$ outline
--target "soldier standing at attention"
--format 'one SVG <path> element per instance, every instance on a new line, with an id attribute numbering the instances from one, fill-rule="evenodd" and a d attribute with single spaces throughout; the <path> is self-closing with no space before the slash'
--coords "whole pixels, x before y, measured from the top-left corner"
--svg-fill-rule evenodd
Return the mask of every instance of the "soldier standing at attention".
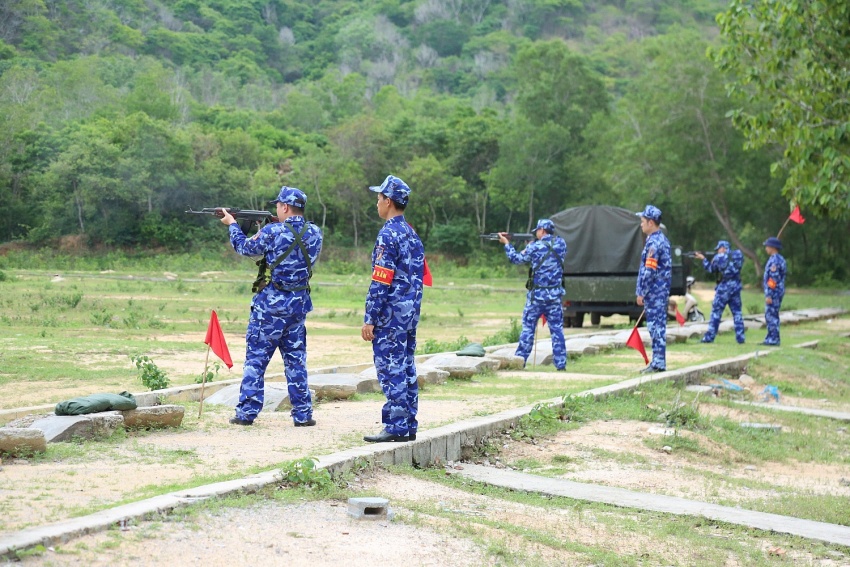
<path id="1" fill-rule="evenodd" d="M 279 349 L 283 358 L 290 402 L 292 406 L 291 415 L 296 427 L 313 426 L 317 423 L 312 417 L 312 402 L 307 380 L 305 318 L 313 308 L 310 296 L 309 280 L 322 246 L 322 233 L 318 226 L 305 220 L 303 215 L 307 197 L 300 189 L 283 186 L 276 199 L 268 204 L 275 204 L 279 222 L 268 224 L 248 240 L 233 217 L 225 211 L 221 221 L 228 226 L 231 244 L 237 253 L 247 256 L 262 255 L 270 269 L 270 282 L 253 296 L 246 338 L 246 358 L 236 415 L 229 422 L 238 425 L 251 425 L 263 408 L 264 396 L 264 374 L 274 352 Z"/>
<path id="2" fill-rule="evenodd" d="M 563 330 L 563 309 L 561 300 L 565 292 L 563 285 L 563 268 L 567 250 L 566 242 L 560 236 L 554 236 L 554 223 L 548 219 L 539 219 L 535 229 L 536 241 L 532 242 L 519 254 L 510 243 L 505 232 L 499 233 L 501 243 L 505 245 L 505 250 L 508 260 L 514 264 L 528 263 L 530 273 L 526 286 L 528 290 L 522 321 L 523 326 L 515 354 L 527 361 L 533 347 L 535 329 L 540 315 L 545 315 L 550 328 L 553 352 L 553 363 L 557 370 L 564 371 L 567 361 L 567 355 Z"/>
<path id="3" fill-rule="evenodd" d="M 742 288 L 741 271 L 743 256 L 740 251 L 731 251 L 728 241 L 720 240 L 715 248 L 716 254 L 710 262 L 702 253 L 697 252 L 694 256 L 703 261 L 703 267 L 710 273 L 717 274 L 717 282 L 708 329 L 701 341 L 703 343 L 712 343 L 716 336 L 724 309 L 728 305 L 733 317 L 736 339 L 739 344 L 745 344 L 745 329 L 742 312 L 741 292 Z"/>
<path id="4" fill-rule="evenodd" d="M 415 363 L 416 334 L 422 298 L 425 255 L 421 240 L 404 218 L 404 213 L 411 190 L 404 181 L 390 174 L 380 186 L 373 186 L 368 189 L 378 194 L 376 207 L 379 217 L 386 221 L 378 234 L 372 257 L 373 272 L 365 304 L 364 324 L 361 330 L 363 340 L 372 342 L 374 362 L 379 382 L 387 400 L 382 409 L 383 430 L 375 435 L 363 437 L 366 442 L 402 442 L 415 440 L 417 431 L 418 387 Z"/>
<path id="5" fill-rule="evenodd" d="M 666 370 L 666 335 L 667 309 L 672 279 L 672 263 L 669 241 L 660 229 L 662 212 L 654 205 L 647 205 L 643 211 L 635 214 L 641 217 L 641 229 L 647 237 L 641 260 L 636 289 L 636 303 L 644 306 L 646 323 L 652 340 L 652 361 L 640 373 L 662 372 Z"/>
<path id="6" fill-rule="evenodd" d="M 780 346 L 780 324 L 779 313 L 785 290 L 786 263 L 783 257 L 779 252 L 782 248 L 782 244 L 778 237 L 769 237 L 763 244 L 769 256 L 765 269 L 763 279 L 763 285 L 766 306 L 765 317 L 767 328 L 767 336 L 761 344 L 771 346 Z"/>

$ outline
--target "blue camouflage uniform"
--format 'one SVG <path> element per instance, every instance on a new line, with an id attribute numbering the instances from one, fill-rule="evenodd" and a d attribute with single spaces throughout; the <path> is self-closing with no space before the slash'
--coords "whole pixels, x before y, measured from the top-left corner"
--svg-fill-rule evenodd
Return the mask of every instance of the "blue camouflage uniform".
<path id="1" fill-rule="evenodd" d="M 388 219 L 379 231 L 372 254 L 372 278 L 365 302 L 364 325 L 374 325 L 373 356 L 379 382 L 387 400 L 382 409 L 382 422 L 387 433 L 398 436 L 415 436 L 418 428 L 418 386 L 415 362 L 416 334 L 423 292 L 423 281 L 425 254 L 422 241 L 402 215 Z M 410 188 L 399 178 L 388 176 L 381 186 L 369 187 L 374 192 L 378 192 L 403 205 L 407 204 Z"/>
<path id="2" fill-rule="evenodd" d="M 290 402 L 292 406 L 291 415 L 296 424 L 308 422 L 312 417 L 312 402 L 307 379 L 305 318 L 313 308 L 309 290 L 309 275 L 320 253 L 322 245 L 322 233 L 318 226 L 298 215 L 287 218 L 284 222 L 268 224 L 252 237 L 248 239 L 236 223 L 229 225 L 230 240 L 235 252 L 247 256 L 263 256 L 270 266 L 291 247 L 287 257 L 271 270 L 270 283 L 253 297 L 246 335 L 246 357 L 239 399 L 235 418 L 252 422 L 262 409 L 264 400 L 264 374 L 274 352 L 280 350 L 284 364 Z M 283 187 L 276 202 L 302 207 L 306 206 L 306 196 L 298 189 Z M 300 234 L 309 258 L 305 258 L 301 249 L 296 243 L 292 230 Z"/>
<path id="3" fill-rule="evenodd" d="M 539 219 L 535 231 L 543 229 L 548 232 L 541 238 L 531 243 L 520 253 L 509 243 L 504 246 L 508 260 L 514 264 L 530 264 L 532 275 L 532 288 L 528 291 L 522 319 L 522 329 L 515 354 L 527 361 L 533 347 L 535 329 L 541 315 L 545 315 L 549 326 L 552 341 L 553 363 L 558 370 L 563 370 L 568 362 L 563 331 L 563 315 L 562 298 L 565 293 L 563 285 L 563 267 L 567 250 L 566 242 L 560 237 L 553 235 L 554 225 L 550 219 Z"/>
<path id="4" fill-rule="evenodd" d="M 781 241 L 774 236 L 766 240 L 764 245 L 776 248 L 777 252 L 770 256 L 765 267 L 763 279 L 763 287 L 766 299 L 770 297 L 771 303 L 765 305 L 765 317 L 767 328 L 767 335 L 763 344 L 770 345 L 780 345 L 780 324 L 779 313 L 784 295 L 787 266 L 784 257 L 778 252 L 782 247 Z"/>
<path id="5" fill-rule="evenodd" d="M 710 262 L 707 258 L 703 258 L 703 267 L 710 273 L 719 274 L 720 279 L 715 288 L 715 295 L 712 306 L 712 311 L 707 331 L 700 342 L 706 343 L 712 343 L 716 337 L 723 311 L 728 305 L 732 314 L 737 342 L 742 345 L 745 341 L 745 329 L 742 311 L 741 291 L 742 285 L 740 273 L 730 260 L 731 247 L 728 241 L 720 240 L 715 248 L 715 251 L 725 247 L 725 252 L 716 254 Z"/>
<path id="6" fill-rule="evenodd" d="M 636 287 L 636 296 L 644 297 L 645 319 L 652 341 L 652 349 L 653 355 L 649 367 L 659 371 L 666 370 L 666 336 L 667 310 L 672 278 L 672 263 L 670 243 L 660 229 L 647 236 L 642 256 Z M 661 211 L 655 206 L 647 205 L 645 210 L 635 214 L 660 223 Z"/>

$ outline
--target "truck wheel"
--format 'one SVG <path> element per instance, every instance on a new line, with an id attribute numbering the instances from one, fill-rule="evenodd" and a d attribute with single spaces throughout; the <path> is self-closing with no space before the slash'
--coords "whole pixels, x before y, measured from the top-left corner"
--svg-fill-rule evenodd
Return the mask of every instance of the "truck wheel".
<path id="1" fill-rule="evenodd" d="M 592 325 L 595 326 L 599 326 L 601 322 L 601 315 L 597 313 L 591 313 L 590 320 Z"/>
<path id="2" fill-rule="evenodd" d="M 572 326 L 576 328 L 581 328 L 583 325 L 584 317 L 585 313 L 577 313 L 573 319 L 573 324 Z"/>

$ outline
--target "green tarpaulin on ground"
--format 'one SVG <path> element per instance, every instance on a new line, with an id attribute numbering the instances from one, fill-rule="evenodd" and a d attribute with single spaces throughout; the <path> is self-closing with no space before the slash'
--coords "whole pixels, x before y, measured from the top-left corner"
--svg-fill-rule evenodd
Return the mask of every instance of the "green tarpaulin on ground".
<path id="1" fill-rule="evenodd" d="M 130 393 L 125 391 L 118 394 L 112 394 L 108 393 L 100 394 L 96 394 L 75 398 L 58 403 L 55 408 L 55 414 L 60 416 L 81 415 L 113 410 L 130 410 L 138 408 L 134 396 Z"/>
<path id="2" fill-rule="evenodd" d="M 485 352 L 483 346 L 478 343 L 469 343 L 462 350 L 455 352 L 459 356 L 470 356 L 481 357 L 485 356 Z"/>

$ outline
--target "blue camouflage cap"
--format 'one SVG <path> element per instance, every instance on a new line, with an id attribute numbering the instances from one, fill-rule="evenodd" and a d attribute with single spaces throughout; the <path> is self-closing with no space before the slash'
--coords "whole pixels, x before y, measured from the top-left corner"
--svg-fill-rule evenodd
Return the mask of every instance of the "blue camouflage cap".
<path id="1" fill-rule="evenodd" d="M 656 207 L 652 205 L 647 205 L 643 211 L 635 213 L 637 216 L 641 216 L 659 223 L 662 215 L 661 210 Z"/>
<path id="2" fill-rule="evenodd" d="M 716 251 L 717 250 L 722 247 L 726 248 L 727 251 L 731 249 L 731 247 L 729 242 L 725 240 L 719 240 L 714 250 Z"/>
<path id="3" fill-rule="evenodd" d="M 539 219 L 535 228 L 535 231 L 539 229 L 543 229 L 550 233 L 554 232 L 554 223 L 549 219 Z"/>
<path id="4" fill-rule="evenodd" d="M 407 205 L 409 195 L 411 191 L 410 187 L 402 180 L 390 174 L 380 186 L 370 186 L 369 190 L 373 192 L 382 194 L 394 201 L 403 205 Z"/>
<path id="5" fill-rule="evenodd" d="M 283 185 L 276 199 L 269 201 L 270 206 L 278 203 L 292 205 L 302 209 L 306 208 L 307 197 L 300 189 L 284 186 Z"/>
<path id="6" fill-rule="evenodd" d="M 782 249 L 782 244 L 779 238 L 775 237 L 769 237 L 763 244 L 763 246 L 767 246 L 772 247 L 778 249 L 776 250 Z"/>

